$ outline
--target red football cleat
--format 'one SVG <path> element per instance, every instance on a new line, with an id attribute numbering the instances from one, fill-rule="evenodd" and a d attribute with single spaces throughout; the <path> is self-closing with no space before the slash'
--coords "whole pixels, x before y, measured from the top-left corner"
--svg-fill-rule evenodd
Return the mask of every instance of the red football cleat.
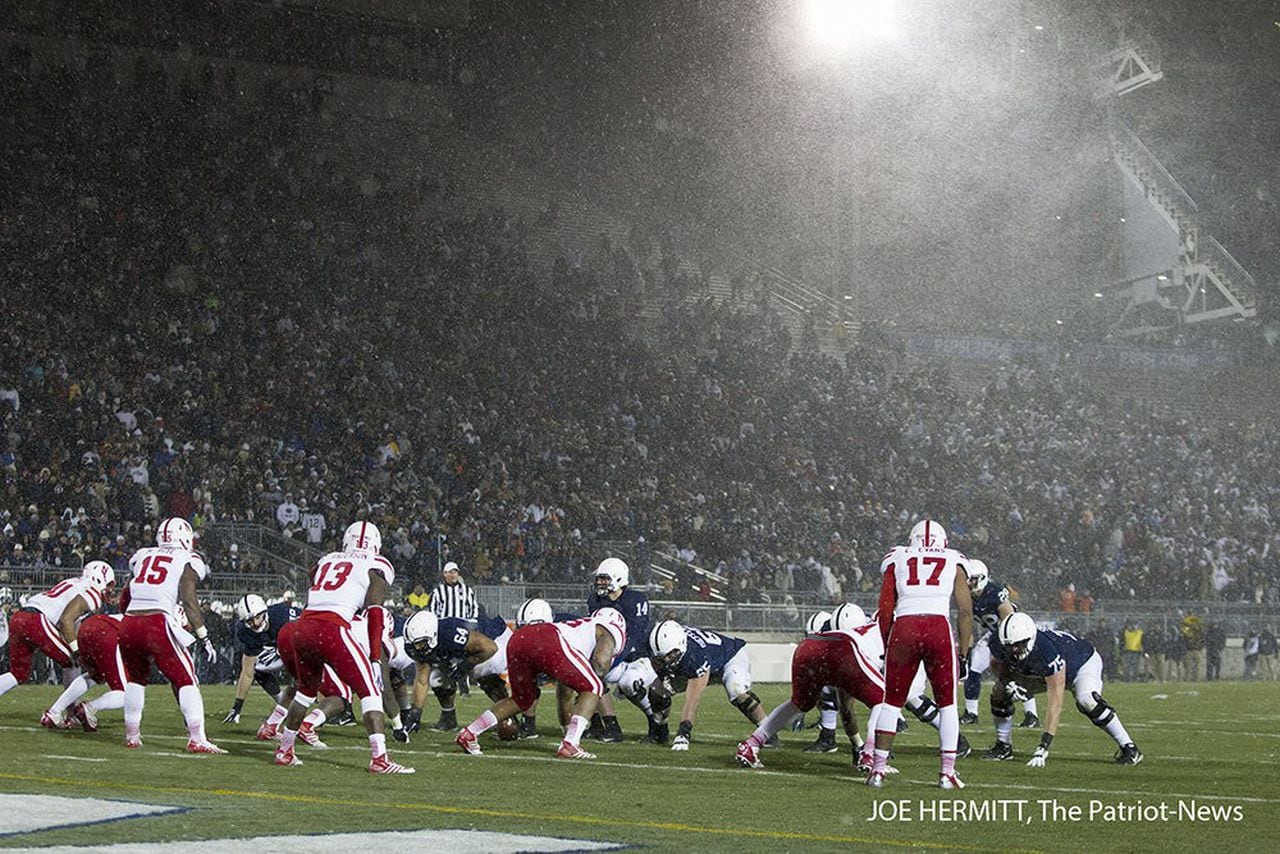
<path id="1" fill-rule="evenodd" d="M 563 741 L 556 754 L 558 758 L 579 760 L 588 759 L 595 759 L 596 755 L 584 750 L 579 746 L 573 745 L 566 741 Z"/>
<path id="2" fill-rule="evenodd" d="M 468 729 L 464 728 L 459 733 L 455 739 L 455 743 L 467 753 L 473 755 L 482 755 L 482 751 L 475 735 L 471 733 Z"/>
<path id="3" fill-rule="evenodd" d="M 279 729 L 277 724 L 269 724 L 264 722 L 260 727 L 256 735 L 256 739 L 262 741 L 274 741 L 279 739 Z"/>
<path id="4" fill-rule="evenodd" d="M 186 751 L 190 753 L 201 754 L 227 754 L 227 751 L 205 740 L 190 739 L 186 746 Z"/>
<path id="5" fill-rule="evenodd" d="M 384 753 L 380 756 L 373 758 L 369 767 L 369 772 L 377 774 L 412 774 L 416 773 L 416 769 L 404 766 L 390 760 L 389 755 Z"/>
<path id="6" fill-rule="evenodd" d="M 301 760 L 297 758 L 292 748 L 285 750 L 282 748 L 276 751 L 274 758 L 274 764 L 281 766 L 299 766 L 303 764 Z"/>

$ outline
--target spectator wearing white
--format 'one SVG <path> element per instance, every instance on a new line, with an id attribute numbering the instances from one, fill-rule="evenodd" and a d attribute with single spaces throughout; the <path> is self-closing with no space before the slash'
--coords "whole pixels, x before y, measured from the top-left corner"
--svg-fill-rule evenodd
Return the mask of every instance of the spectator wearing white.
<path id="1" fill-rule="evenodd" d="M 283 530 L 291 525 L 295 526 L 299 523 L 301 515 L 299 507 L 294 501 L 292 494 L 286 494 L 283 502 L 278 505 L 276 511 L 276 518 L 279 525 Z"/>
<path id="2" fill-rule="evenodd" d="M 300 525 L 305 534 L 306 542 L 310 544 L 317 544 L 321 543 L 326 526 L 325 516 L 318 507 L 314 509 L 309 508 L 306 499 L 302 498 L 300 502 Z"/>

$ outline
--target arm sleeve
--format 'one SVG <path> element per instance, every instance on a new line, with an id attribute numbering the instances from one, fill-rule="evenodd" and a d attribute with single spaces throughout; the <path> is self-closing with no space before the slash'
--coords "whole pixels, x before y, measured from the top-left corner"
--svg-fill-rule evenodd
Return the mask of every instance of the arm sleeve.
<path id="1" fill-rule="evenodd" d="M 381 606 L 370 606 L 366 611 L 366 623 L 370 654 L 371 659 L 378 660 L 383 650 L 383 630 L 385 619 L 385 609 Z"/>

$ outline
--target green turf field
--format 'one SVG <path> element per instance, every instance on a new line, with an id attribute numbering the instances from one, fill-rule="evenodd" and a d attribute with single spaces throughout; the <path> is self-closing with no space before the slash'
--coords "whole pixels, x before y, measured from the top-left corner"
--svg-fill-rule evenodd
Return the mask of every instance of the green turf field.
<path id="1" fill-rule="evenodd" d="M 588 745 L 600 758 L 576 764 L 552 758 L 558 737 L 548 716 L 540 720 L 542 739 L 505 744 L 485 736 L 483 758 L 458 753 L 450 735 L 422 732 L 407 746 L 392 744 L 393 756 L 419 769 L 415 776 L 377 777 L 367 774 L 368 752 L 362 727 L 324 728 L 329 751 L 297 748 L 306 765 L 291 769 L 273 767 L 271 747 L 252 738 L 266 697 L 251 694 L 242 725 L 219 724 L 232 692 L 226 685 L 205 689 L 210 735 L 230 756 L 188 756 L 181 751 L 186 739 L 172 695 L 161 685 L 149 689 L 143 750 L 125 750 L 120 712 L 104 712 L 99 733 L 42 731 L 38 715 L 55 696 L 54 688 L 23 686 L 0 699 L 0 792 L 100 798 L 189 807 L 180 813 L 0 837 L 0 848 L 428 828 L 471 828 L 623 843 L 661 850 L 898 850 L 906 848 L 1002 851 L 1206 851 L 1217 847 L 1280 852 L 1280 720 L 1275 683 L 1108 685 L 1107 694 L 1147 757 L 1139 767 L 1115 767 L 1113 743 L 1070 708 L 1046 769 L 1024 767 L 1039 731 L 1014 730 L 1020 760 L 1003 764 L 961 759 L 962 793 L 936 790 L 936 734 L 917 722 L 900 738 L 895 764 L 903 771 L 879 791 L 868 790 L 850 768 L 849 754 L 813 755 L 800 752 L 813 733 L 783 733 L 784 748 L 764 752 L 765 771 L 738 768 L 732 750 L 751 729 L 718 692 L 707 692 L 691 752 L 681 753 L 638 743 Z M 984 704 L 982 724 L 963 729 L 979 752 L 993 741 Z M 630 706 L 621 712 L 629 740 L 643 733 L 642 719 Z M 484 708 L 478 691 L 458 705 L 464 723 Z M 960 801 L 965 809 L 987 810 L 985 819 L 965 822 L 953 814 Z M 768 706 L 784 698 L 784 686 L 757 686 Z M 1151 812 L 1126 819 L 1116 812 L 1140 803 Z M 1060 811 L 1045 817 L 1040 801 L 1056 801 Z"/>

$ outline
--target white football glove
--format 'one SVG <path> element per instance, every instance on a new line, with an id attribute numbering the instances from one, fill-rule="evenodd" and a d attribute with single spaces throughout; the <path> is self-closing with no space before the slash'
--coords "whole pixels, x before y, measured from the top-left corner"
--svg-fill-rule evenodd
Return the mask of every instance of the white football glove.
<path id="1" fill-rule="evenodd" d="M 205 638 L 202 642 L 203 648 L 207 663 L 212 664 L 217 661 L 217 653 L 213 643 L 210 638 Z"/>
<path id="2" fill-rule="evenodd" d="M 1032 757 L 1027 763 L 1027 767 L 1041 768 L 1045 766 L 1049 751 L 1044 746 L 1038 746 L 1034 752 Z"/>
<path id="3" fill-rule="evenodd" d="M 685 736 L 679 734 L 673 741 L 671 750 L 676 751 L 689 751 L 690 740 Z"/>

